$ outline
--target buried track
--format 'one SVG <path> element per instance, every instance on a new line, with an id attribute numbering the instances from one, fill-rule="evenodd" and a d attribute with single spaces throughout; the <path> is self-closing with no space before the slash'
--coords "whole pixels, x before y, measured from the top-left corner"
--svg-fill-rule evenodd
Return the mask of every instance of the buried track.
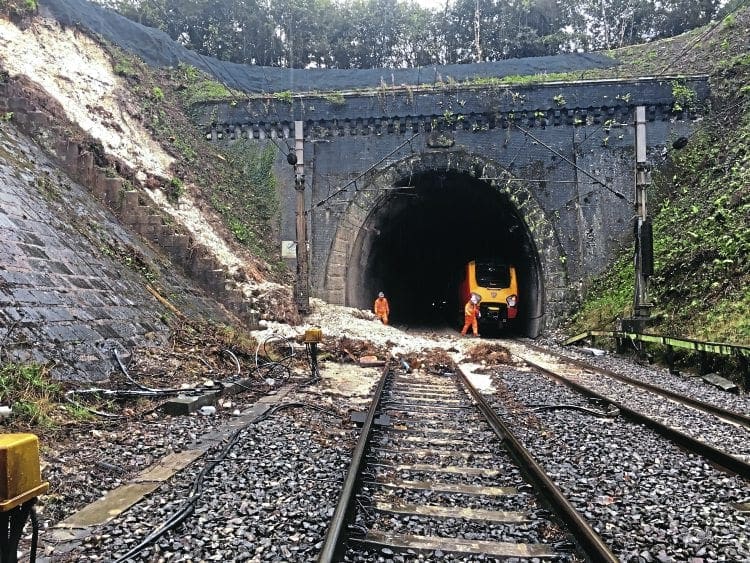
<path id="1" fill-rule="evenodd" d="M 369 561 L 378 554 L 427 552 L 433 558 L 463 556 L 467 561 L 509 557 L 540 560 L 579 561 L 584 558 L 599 562 L 618 561 L 598 535 L 572 506 L 460 370 L 439 375 L 395 369 L 390 364 L 385 367 L 368 412 L 318 562 Z"/>

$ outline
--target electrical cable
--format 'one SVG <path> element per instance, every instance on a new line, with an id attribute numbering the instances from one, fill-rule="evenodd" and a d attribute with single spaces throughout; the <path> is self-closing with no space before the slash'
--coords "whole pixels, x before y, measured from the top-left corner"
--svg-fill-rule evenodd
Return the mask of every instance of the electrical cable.
<path id="1" fill-rule="evenodd" d="M 255 354 L 255 371 L 259 372 L 262 370 L 266 370 L 265 376 L 261 375 L 259 377 L 265 377 L 267 382 L 270 378 L 274 381 L 268 385 L 274 386 L 277 378 L 283 382 L 291 377 L 292 369 L 286 362 L 290 362 L 295 356 L 295 352 L 290 340 L 288 338 L 274 334 L 265 339 L 262 343 L 259 341 Z M 281 341 L 289 346 L 289 353 L 277 361 L 270 361 L 260 364 L 259 357 L 261 346 L 266 357 L 270 357 L 271 355 L 266 348 L 269 342 Z M 281 374 L 272 378 L 276 373 L 277 368 L 280 368 Z"/>
<path id="2" fill-rule="evenodd" d="M 116 347 L 113 351 L 117 362 L 122 372 L 130 383 L 141 389 L 146 391 L 153 392 L 157 391 L 156 389 L 150 388 L 141 384 L 137 382 L 131 377 L 121 359 L 118 351 Z"/>
<path id="3" fill-rule="evenodd" d="M 114 350 L 114 356 L 127 381 L 138 389 L 111 389 L 99 388 L 75 389 L 67 391 L 64 396 L 66 401 L 78 408 L 86 410 L 101 417 L 112 418 L 121 418 L 122 415 L 101 411 L 82 404 L 75 400 L 74 396 L 89 396 L 100 395 L 107 399 L 121 400 L 135 398 L 163 398 L 176 395 L 197 395 L 213 389 L 204 386 L 185 388 L 151 388 L 138 383 L 129 373 L 117 350 Z M 267 379 L 273 377 L 275 386 L 276 380 L 283 382 L 291 378 L 292 368 L 288 363 L 297 355 L 289 338 L 276 335 L 272 335 L 264 341 L 259 343 L 255 355 L 255 366 L 250 372 Z M 231 383 L 249 391 L 256 391 L 252 387 L 235 382 L 242 376 L 241 364 L 235 353 L 228 349 L 224 349 L 221 353 L 226 354 L 233 360 L 237 372 L 233 376 L 214 383 L 220 389 Z M 265 346 L 274 341 L 281 341 L 288 346 L 288 353 L 278 361 L 268 361 L 262 364 L 260 354 L 261 346 L 266 357 L 270 355 Z M 204 364 L 210 369 L 210 365 L 203 360 Z M 307 384 L 315 382 L 312 380 Z"/>
<path id="4" fill-rule="evenodd" d="M 618 198 L 634 205 L 633 201 L 628 199 L 625 195 L 609 186 L 604 182 L 600 180 L 561 153 L 542 141 L 526 130 L 515 123 L 511 122 L 512 126 L 530 137 L 535 141 L 554 154 L 594 181 L 594 183 L 601 186 Z"/>
<path id="5" fill-rule="evenodd" d="M 312 205 L 309 209 L 305 210 L 306 215 L 316 208 L 320 207 L 333 198 L 348 190 L 351 185 L 355 183 L 360 179 L 373 170 L 379 165 L 405 146 L 411 143 L 412 140 L 423 133 L 418 132 L 398 146 L 364 171 L 325 198 Z"/>
<path id="6" fill-rule="evenodd" d="M 294 356 L 294 350 L 288 338 L 274 334 L 273 334 L 268 337 L 262 342 L 258 342 L 255 353 L 255 365 L 257 369 L 259 366 L 259 354 L 261 347 L 262 347 L 266 357 L 270 357 L 270 355 L 266 349 L 266 345 L 270 342 L 280 340 L 286 343 L 289 343 L 289 347 L 290 353 L 279 361 L 284 361 L 285 359 L 290 358 Z"/>
<path id="7" fill-rule="evenodd" d="M 665 66 L 656 76 L 657 77 L 661 76 L 680 58 L 695 47 L 698 43 L 712 32 L 730 16 L 736 12 L 748 2 L 740 2 L 734 9 L 719 20 L 715 22 L 705 31 L 690 43 L 689 43 L 670 61 Z"/>
<path id="8" fill-rule="evenodd" d="M 30 563 L 36 563 L 36 555 L 38 544 L 39 525 L 37 515 L 33 505 L 32 505 L 29 512 L 29 516 L 32 526 L 32 534 L 30 548 Z"/>

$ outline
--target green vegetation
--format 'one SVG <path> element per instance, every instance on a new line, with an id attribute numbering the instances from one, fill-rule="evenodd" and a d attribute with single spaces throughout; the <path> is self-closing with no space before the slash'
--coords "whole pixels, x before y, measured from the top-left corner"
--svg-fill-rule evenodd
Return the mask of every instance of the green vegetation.
<path id="1" fill-rule="evenodd" d="M 332 93 L 328 93 L 323 96 L 324 100 L 328 101 L 331 105 L 335 107 L 339 107 L 344 106 L 346 102 L 345 98 L 343 94 L 339 92 L 334 92 Z"/>
<path id="2" fill-rule="evenodd" d="M 54 426 L 53 416 L 63 398 L 62 386 L 50 380 L 47 367 L 37 364 L 6 363 L 0 366 L 0 399 L 3 405 L 11 406 L 13 419 L 17 422 L 45 427 Z"/>
<path id="3" fill-rule="evenodd" d="M 518 86 L 531 85 L 553 82 L 562 82 L 582 80 L 581 71 L 576 72 L 554 73 L 546 73 L 530 75 L 509 75 L 501 77 L 481 77 L 473 78 L 463 83 L 470 86 L 505 86 L 514 85 Z"/>
<path id="4" fill-rule="evenodd" d="M 142 275 L 147 282 L 153 283 L 158 279 L 158 275 L 154 269 L 140 252 L 135 248 L 131 246 L 122 245 L 119 241 L 106 239 L 99 242 L 99 249 L 102 254 L 111 257 L 119 263 Z M 105 233 L 99 233 L 102 237 Z"/>
<path id="5" fill-rule="evenodd" d="M 120 59 L 115 62 L 113 69 L 115 73 L 119 76 L 126 77 L 133 77 L 137 76 L 137 71 L 131 61 L 126 59 Z"/>
<path id="6" fill-rule="evenodd" d="M 653 215 L 655 269 L 649 293 L 654 305 L 652 331 L 672 335 L 750 344 L 750 235 L 750 98 L 742 91 L 750 78 L 750 56 L 743 55 L 721 65 L 713 79 L 714 113 L 689 140 L 685 148 L 671 150 L 669 163 L 654 175 L 650 198 L 650 210 Z M 571 330 L 576 332 L 597 327 L 613 328 L 614 319 L 631 315 L 634 274 L 630 250 L 592 287 Z M 691 94 L 676 85 L 677 94 L 689 104 Z"/>
<path id="7" fill-rule="evenodd" d="M 283 91 L 281 92 L 277 92 L 273 94 L 274 100 L 291 105 L 293 101 L 293 93 L 290 91 Z"/>
<path id="8" fill-rule="evenodd" d="M 235 98 L 235 94 L 223 84 L 210 80 L 204 79 L 202 80 L 197 80 L 189 85 L 184 92 L 182 97 L 185 104 L 189 106 L 198 103 L 214 101 L 231 101 Z"/>
<path id="9" fill-rule="evenodd" d="M 697 93 L 680 81 L 674 81 L 672 84 L 672 93 L 674 101 L 673 103 L 672 110 L 677 113 L 684 111 L 689 111 L 694 108 L 697 98 Z"/>
<path id="10" fill-rule="evenodd" d="M 639 44 L 661 38 L 674 36 L 709 22 L 724 9 L 731 9 L 733 2 L 661 2 L 654 0 L 635 2 L 595 2 L 580 0 L 569 2 L 443 2 L 431 9 L 403 0 L 347 2 L 322 1 L 301 3 L 297 0 L 256 0 L 247 4 L 229 0 L 194 0 L 178 3 L 183 9 L 168 9 L 165 0 L 97 0 L 139 23 L 162 30 L 195 52 L 235 63 L 282 68 L 397 68 L 477 62 L 555 54 L 563 52 L 600 50 Z M 303 33 L 298 27 L 304 21 Z"/>
<path id="11" fill-rule="evenodd" d="M 211 79 L 204 73 L 195 67 L 181 62 L 172 74 L 172 79 L 176 81 L 180 84 L 180 99 L 188 107 L 192 105 L 207 102 L 227 101 L 232 102 L 239 98 L 245 98 L 244 94 L 230 89 L 223 84 Z"/>
<path id="12" fill-rule="evenodd" d="M 5 14 L 14 17 L 22 17 L 31 15 L 36 12 L 38 5 L 37 0 L 0 0 L 0 14 Z"/>
<path id="13" fill-rule="evenodd" d="M 446 109 L 443 114 L 442 118 L 442 122 L 447 126 L 452 127 L 460 122 L 464 120 L 464 115 L 456 114 L 450 110 Z"/>
<path id="14" fill-rule="evenodd" d="M 164 100 L 164 93 L 160 87 L 156 86 L 154 86 L 151 92 L 151 96 L 155 101 L 159 102 Z"/>
<path id="15" fill-rule="evenodd" d="M 224 219 L 237 240 L 260 255 L 267 256 L 269 251 L 266 240 L 259 236 L 257 226 L 261 224 L 267 225 L 266 230 L 278 212 L 280 203 L 276 189 L 276 180 L 273 174 L 273 165 L 276 154 L 276 147 L 270 143 L 263 147 L 256 143 L 243 140 L 233 144 L 225 150 L 225 155 L 233 170 L 232 180 L 218 184 L 214 184 L 211 196 L 211 202 Z"/>
<path id="16" fill-rule="evenodd" d="M 184 185 L 182 181 L 178 177 L 172 178 L 167 186 L 166 195 L 169 202 L 174 204 L 177 203 L 184 193 Z"/>
<path id="17" fill-rule="evenodd" d="M 253 251 L 258 258 L 272 264 L 281 264 L 277 259 L 278 251 L 274 236 L 279 205 L 273 173 L 273 164 L 276 154 L 275 146 L 261 148 L 258 144 L 241 141 L 234 143 L 225 153 L 205 141 L 202 135 L 189 120 L 191 105 L 209 101 L 233 101 L 246 98 L 244 94 L 232 91 L 219 83 L 208 79 L 203 72 L 192 66 L 183 64 L 163 71 L 148 67 L 138 60 L 111 47 L 112 57 L 124 68 L 134 68 L 134 73 L 124 75 L 134 93 L 146 93 L 135 97 L 141 105 L 146 124 L 165 149 L 174 157 L 173 177 L 165 187 L 166 198 L 173 203 L 180 201 L 191 183 L 205 192 L 206 198 L 223 219 L 225 224 L 239 242 Z M 122 256 L 118 255 L 120 260 L 139 271 L 149 280 L 155 275 L 138 256 Z"/>

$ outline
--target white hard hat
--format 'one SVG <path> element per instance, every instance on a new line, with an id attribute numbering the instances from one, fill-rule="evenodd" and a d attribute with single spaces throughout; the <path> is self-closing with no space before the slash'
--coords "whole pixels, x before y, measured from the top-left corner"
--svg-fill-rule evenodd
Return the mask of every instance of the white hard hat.
<path id="1" fill-rule="evenodd" d="M 382 298 L 383 296 L 384 298 L 384 292 L 380 291 L 382 292 L 379 292 L 378 296 Z"/>
<path id="2" fill-rule="evenodd" d="M 476 295 L 472 295 L 470 299 L 471 302 L 475 304 L 478 302 L 478 299 Z"/>

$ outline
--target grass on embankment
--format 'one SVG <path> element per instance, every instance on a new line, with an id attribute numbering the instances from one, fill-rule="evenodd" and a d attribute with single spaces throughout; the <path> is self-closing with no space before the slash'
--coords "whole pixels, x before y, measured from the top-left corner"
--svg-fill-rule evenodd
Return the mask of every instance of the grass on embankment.
<path id="1" fill-rule="evenodd" d="M 649 289 L 649 296 L 654 305 L 649 331 L 669 335 L 745 344 L 750 344 L 750 195 L 750 85 L 750 55 L 745 54 L 723 62 L 712 78 L 712 110 L 683 149 L 670 151 L 668 163 L 655 172 L 649 196 L 649 206 L 653 221 L 655 270 Z M 616 318 L 632 315 L 634 273 L 631 252 L 620 258 L 606 274 L 594 282 L 570 328 L 570 333 L 597 328 L 613 329 Z"/>

